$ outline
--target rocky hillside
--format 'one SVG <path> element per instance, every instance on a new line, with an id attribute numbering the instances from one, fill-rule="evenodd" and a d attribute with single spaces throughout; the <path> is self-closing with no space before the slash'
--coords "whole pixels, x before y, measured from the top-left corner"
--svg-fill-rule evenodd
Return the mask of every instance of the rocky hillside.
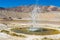
<path id="1" fill-rule="evenodd" d="M 20 18 L 21 16 L 20 12 L 21 13 L 28 13 L 33 11 L 31 10 L 33 10 L 35 6 L 33 5 L 29 5 L 31 6 L 22 6 L 11 8 L 6 8 L 0 7 L 0 18 L 5 18 L 3 19 L 8 18 L 9 19 L 10 18 L 11 20 L 11 17 L 16 18 Z M 60 8 L 55 6 L 37 6 L 41 9 L 38 10 L 42 12 L 42 13 L 51 12 L 51 11 L 55 12 L 59 12 L 60 10 Z M 25 17 L 28 15 L 21 14 Z M 36 6 L 36 8 L 37 8 L 37 7 Z"/>
<path id="2" fill-rule="evenodd" d="M 36 6 L 32 5 L 30 6 L 22 6 L 13 8 L 9 8 L 6 10 L 11 10 L 21 12 L 31 12 L 34 8 Z M 54 11 L 60 11 L 60 8 L 59 8 L 55 6 L 39 6 L 39 9 L 40 7 L 43 12 L 45 11 L 47 12 Z"/>
<path id="3" fill-rule="evenodd" d="M 29 5 L 31 6 L 22 6 L 11 8 L 4 8 L 0 7 L 0 10 L 6 10 L 9 11 L 7 10 L 12 11 L 23 12 L 31 12 L 34 8 L 36 6 L 32 5 Z M 60 8 L 55 6 L 39 6 L 40 9 L 44 12 L 44 11 L 48 12 L 53 11 L 60 11 Z"/>

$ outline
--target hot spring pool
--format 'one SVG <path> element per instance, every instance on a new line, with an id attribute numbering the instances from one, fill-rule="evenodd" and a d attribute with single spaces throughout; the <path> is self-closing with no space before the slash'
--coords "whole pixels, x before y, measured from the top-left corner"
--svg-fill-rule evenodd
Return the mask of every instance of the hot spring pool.
<path id="1" fill-rule="evenodd" d="M 56 34 L 60 34 L 60 31 L 54 29 L 42 28 L 36 28 L 30 27 L 32 28 L 29 27 L 27 28 L 14 28 L 10 30 L 17 33 L 20 33 L 32 35 L 51 35 Z"/>

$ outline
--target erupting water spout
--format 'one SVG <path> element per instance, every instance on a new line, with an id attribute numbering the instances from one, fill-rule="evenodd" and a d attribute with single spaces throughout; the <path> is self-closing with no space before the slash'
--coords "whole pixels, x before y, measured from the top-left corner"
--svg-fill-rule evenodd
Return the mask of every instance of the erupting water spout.
<path id="1" fill-rule="evenodd" d="M 37 14 L 41 12 L 39 7 L 37 6 L 35 6 L 32 12 L 32 17 L 31 15 L 32 19 L 32 23 L 33 27 L 36 27 L 37 25 Z"/>

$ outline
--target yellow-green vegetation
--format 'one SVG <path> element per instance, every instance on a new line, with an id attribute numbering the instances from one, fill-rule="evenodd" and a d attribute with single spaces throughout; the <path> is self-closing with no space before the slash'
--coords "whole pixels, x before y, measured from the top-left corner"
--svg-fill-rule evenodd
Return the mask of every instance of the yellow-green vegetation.
<path id="1" fill-rule="evenodd" d="M 54 39 L 44 37 L 42 40 L 52 40 Z"/>
<path id="2" fill-rule="evenodd" d="M 21 34 L 11 33 L 9 34 L 13 36 L 21 37 L 25 38 L 26 36 Z"/>
<path id="3" fill-rule="evenodd" d="M 15 33 L 13 33 L 9 31 L 5 30 L 2 30 L 0 31 L 8 34 L 12 36 L 22 37 L 25 38 L 26 36 L 19 34 L 19 35 Z"/>
<path id="4" fill-rule="evenodd" d="M 1 32 L 3 32 L 9 34 L 9 31 L 5 30 L 1 30 Z"/>
<path id="5" fill-rule="evenodd" d="M 28 30 L 31 28 L 14 28 L 10 30 L 17 33 L 22 33 L 32 35 L 49 35 L 60 34 L 60 31 L 53 29 L 42 28 L 38 28 L 38 29 L 34 31 Z"/>

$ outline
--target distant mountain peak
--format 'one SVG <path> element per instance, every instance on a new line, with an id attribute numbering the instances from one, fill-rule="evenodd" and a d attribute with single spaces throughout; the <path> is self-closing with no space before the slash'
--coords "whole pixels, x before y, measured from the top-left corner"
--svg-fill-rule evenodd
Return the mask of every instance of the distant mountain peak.
<path id="1" fill-rule="evenodd" d="M 5 10 L 5 8 L 1 7 L 0 6 L 0 10 Z"/>

